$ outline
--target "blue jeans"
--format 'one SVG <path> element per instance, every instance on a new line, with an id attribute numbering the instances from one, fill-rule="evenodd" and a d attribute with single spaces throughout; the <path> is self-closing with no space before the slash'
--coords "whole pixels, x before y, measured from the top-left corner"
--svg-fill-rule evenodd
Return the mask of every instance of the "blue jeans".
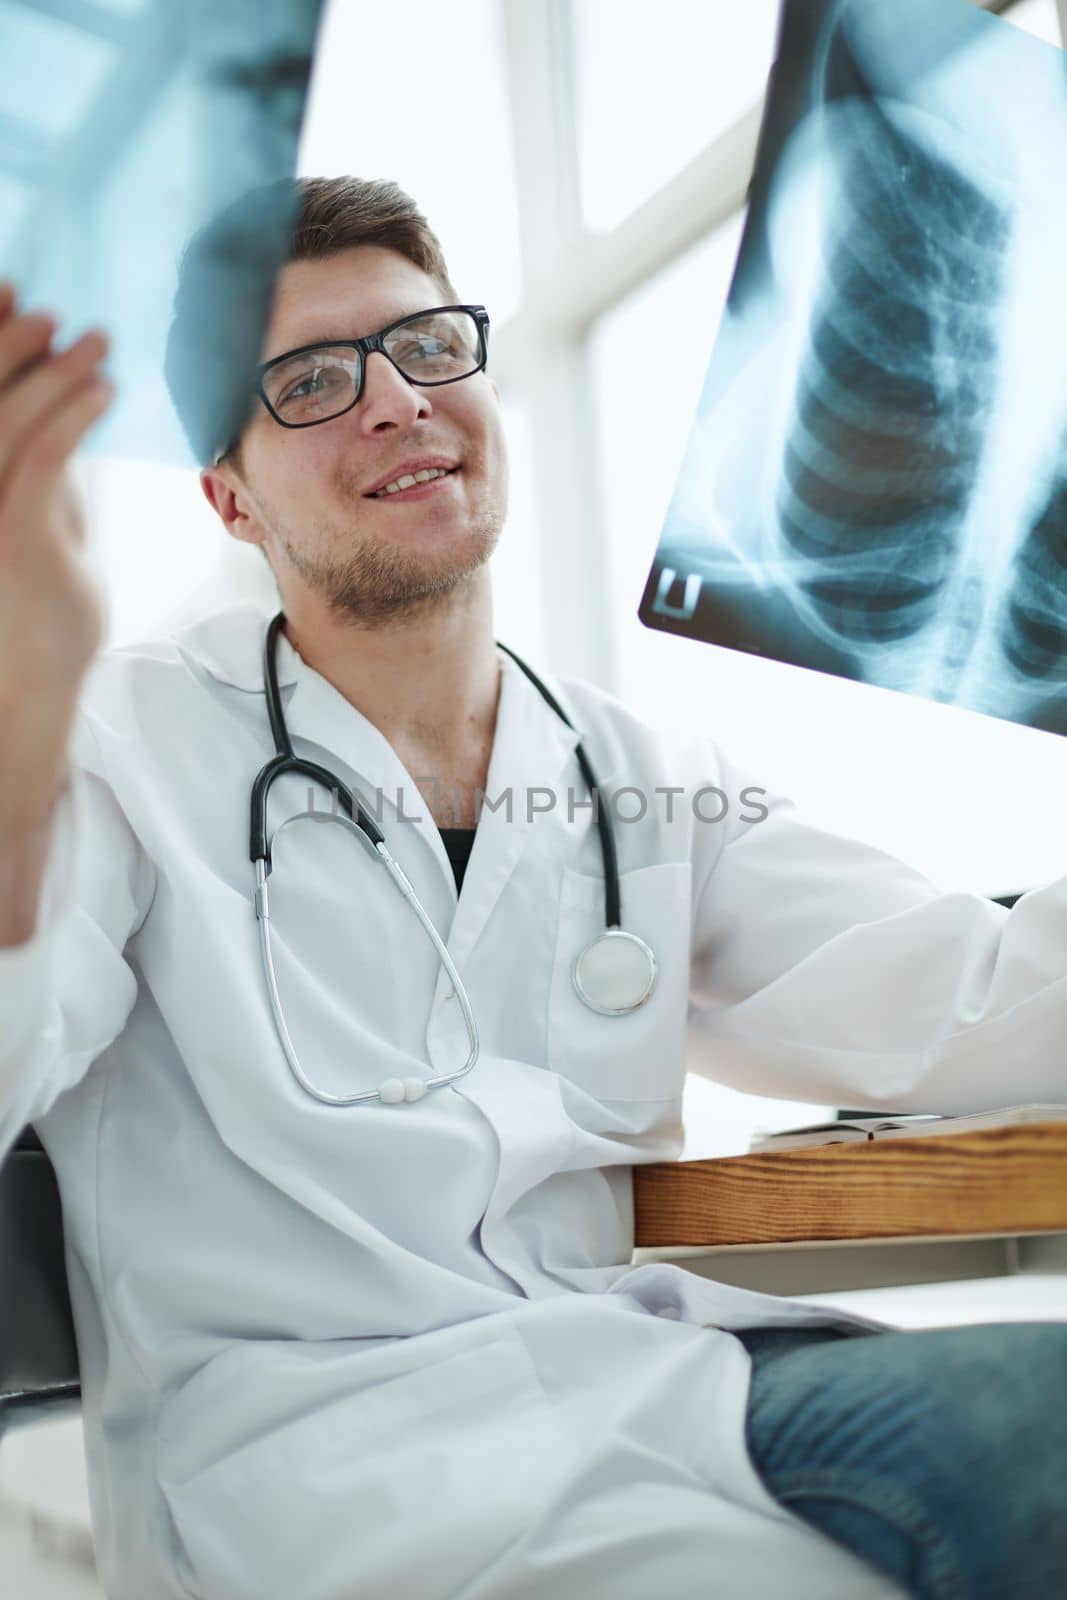
<path id="1" fill-rule="evenodd" d="M 747 1447 L 754 1466 L 773 1497 L 923 1600 L 1046 1600 L 1067 1595 L 1067 1323 L 1013 1323 L 852 1335 L 828 1328 L 758 1329 L 739 1333 L 754 1362 L 746 1426 Z"/>

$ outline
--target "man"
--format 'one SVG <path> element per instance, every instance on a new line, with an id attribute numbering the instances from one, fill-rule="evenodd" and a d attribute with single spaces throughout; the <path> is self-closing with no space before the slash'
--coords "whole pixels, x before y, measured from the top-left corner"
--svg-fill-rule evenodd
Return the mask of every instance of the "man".
<path id="1" fill-rule="evenodd" d="M 264 403 L 259 403 L 235 453 L 200 477 L 205 494 L 232 537 L 261 545 L 285 598 L 285 635 L 302 656 L 381 731 L 411 773 L 437 776 L 426 797 L 437 822 L 474 827 L 474 792 L 485 785 L 499 690 L 488 565 L 507 513 L 507 461 L 496 385 L 480 371 L 461 382 L 415 388 L 386 357 L 366 361 L 360 404 L 339 428 L 281 428 Z M 429 305 L 458 303 L 436 240 L 382 184 L 361 211 L 349 192 L 326 185 L 306 234 L 311 254 L 292 263 L 279 283 L 266 348 L 273 355 L 332 337 L 351 338 L 355 327 L 377 330 Z M 447 477 L 387 494 L 386 483 L 426 469 L 447 470 Z M 383 242 L 344 246 L 345 228 Z M 273 377 L 274 385 L 298 381 L 287 373 Z"/>
<path id="2" fill-rule="evenodd" d="M 270 917 L 249 872 L 248 789 L 282 744 L 265 692 L 265 617 L 235 606 L 166 640 L 103 654 L 61 467 L 106 398 L 92 384 L 99 344 L 48 357 L 44 330 L 0 301 L 2 622 L 0 692 L 8 732 L 0 793 L 1 1149 L 32 1119 L 63 1187 L 99 1561 L 109 1595 L 289 1600 L 695 1596 L 990 1596 L 1057 1593 L 1067 1575 L 1067 1326 L 912 1332 L 714 1283 L 661 1263 L 632 1270 L 632 1163 L 678 1155 L 687 1023 L 691 1066 L 759 1093 L 953 1113 L 1020 1098 L 1063 1098 L 1065 881 L 1025 896 L 1010 916 L 976 896 L 946 895 L 882 853 L 822 833 L 734 769 L 706 733 L 670 739 L 588 684 L 554 684 L 566 722 L 494 641 L 487 564 L 506 517 L 505 442 L 482 347 L 439 322 L 362 350 L 358 342 L 461 303 L 424 219 L 393 184 L 303 180 L 299 218 L 265 332 L 255 405 L 239 439 L 199 439 L 203 490 L 231 535 L 262 546 L 277 576 L 286 623 L 275 639 L 279 702 L 295 754 L 378 804 L 382 830 L 453 964 L 454 984 L 407 898 L 350 829 L 308 809 L 306 771 L 282 771 L 272 799 Z M 656 954 L 652 993 L 622 1015 L 582 1004 L 574 959 L 605 928 L 605 858 L 576 757 L 581 740 L 604 795 L 637 788 L 647 807 L 617 834 L 622 926 Z M 201 324 L 181 291 L 169 375 L 182 409 Z M 468 868 L 445 836 L 476 824 Z M 471 1057 L 463 988 L 481 1039 Z M 549 811 L 524 803 L 535 790 L 557 797 Z M 447 475 L 409 485 L 423 461 Z"/>

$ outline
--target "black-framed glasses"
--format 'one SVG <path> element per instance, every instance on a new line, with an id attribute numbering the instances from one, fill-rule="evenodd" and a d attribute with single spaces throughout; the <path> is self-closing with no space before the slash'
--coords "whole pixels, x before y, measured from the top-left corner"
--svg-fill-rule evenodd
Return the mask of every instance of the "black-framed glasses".
<path id="1" fill-rule="evenodd" d="M 384 354 L 407 381 L 420 386 L 436 386 L 460 381 L 486 366 L 489 318 L 484 305 L 440 306 L 408 315 L 372 334 L 356 340 L 320 342 L 284 353 L 257 368 L 257 391 L 272 418 L 284 428 L 310 427 L 336 418 L 357 405 L 363 391 L 367 358 L 374 350 Z M 227 452 L 218 450 L 214 462 L 216 466 Z"/>

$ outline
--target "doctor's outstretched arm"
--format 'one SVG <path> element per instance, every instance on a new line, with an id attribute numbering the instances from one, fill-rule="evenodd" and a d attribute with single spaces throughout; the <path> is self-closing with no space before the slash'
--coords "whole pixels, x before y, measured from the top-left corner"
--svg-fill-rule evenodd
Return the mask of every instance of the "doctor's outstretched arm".
<path id="1" fill-rule="evenodd" d="M 71 767 L 69 752 L 83 679 L 102 640 L 102 606 L 84 548 L 84 521 L 66 468 L 76 446 L 110 401 L 110 390 L 95 371 L 107 348 L 103 336 L 90 332 L 57 356 L 48 351 L 55 324 L 42 314 L 18 315 L 10 285 L 0 287 L 0 730 L 0 1132 L 0 1157 L 28 1119 L 43 1112 L 65 1085 L 75 1080 L 118 1032 L 132 1007 L 136 982 L 120 953 L 130 929 L 145 912 L 152 871 L 102 778 Z M 93 744 L 87 726 L 78 736 Z"/>
<path id="2" fill-rule="evenodd" d="M 65 749 L 82 679 L 103 637 L 101 603 L 85 559 L 83 518 L 67 469 L 70 456 L 87 429 L 105 410 L 111 391 L 94 370 L 107 351 L 103 336 L 90 332 L 59 356 L 48 352 L 55 322 L 43 313 L 17 314 L 11 284 L 0 285 L 0 709 L 5 742 L 0 761 L 0 948 L 19 944 L 33 933 L 47 831 L 65 763 Z"/>
<path id="3" fill-rule="evenodd" d="M 1067 1101 L 1067 876 L 1023 896 L 1010 912 L 975 892 L 942 893 L 923 875 L 879 849 L 823 830 L 806 821 L 790 801 L 767 795 L 767 819 L 753 824 L 731 819 L 716 839 L 697 840 L 694 866 L 689 1069 L 747 1092 L 814 1103 L 957 1114 L 1027 1101 Z M 751 779 L 720 754 L 720 785 L 729 793 L 739 793 Z"/>

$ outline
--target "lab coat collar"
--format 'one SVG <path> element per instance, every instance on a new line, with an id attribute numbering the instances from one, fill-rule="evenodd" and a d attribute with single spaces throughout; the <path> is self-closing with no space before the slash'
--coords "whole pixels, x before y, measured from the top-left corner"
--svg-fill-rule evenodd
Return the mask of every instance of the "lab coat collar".
<path id="1" fill-rule="evenodd" d="M 231 605 L 197 620 L 173 635 L 178 650 L 191 664 L 203 667 L 220 682 L 253 693 L 264 693 L 262 663 L 264 638 L 272 613 L 265 612 L 257 603 L 244 602 Z M 277 668 L 280 687 L 284 689 L 294 684 L 300 657 L 283 633 L 279 640 Z"/>
<path id="2" fill-rule="evenodd" d="M 559 826 L 566 809 L 565 796 L 559 792 L 561 775 L 582 733 L 564 724 L 507 654 L 500 650 L 501 680 L 495 735 L 485 789 L 492 802 L 511 790 L 511 804 L 482 810 L 461 897 L 446 941 L 451 957 L 461 969 L 536 826 Z M 413 779 L 427 775 L 409 773 L 383 734 L 325 678 L 308 666 L 283 634 L 278 639 L 277 669 L 287 726 L 296 752 L 329 766 L 343 781 L 360 789 L 373 807 L 382 791 L 382 824 L 390 848 L 403 866 L 420 841 L 436 862 L 451 902 L 455 906 L 454 874 L 437 827 Z M 258 606 L 246 604 L 217 613 L 177 636 L 178 646 L 221 682 L 264 697 L 264 725 L 269 739 L 262 671 L 263 643 L 270 618 Z M 555 813 L 530 813 L 527 794 L 539 787 L 557 790 Z M 548 684 L 575 721 L 557 681 Z M 583 786 L 579 769 L 565 781 Z M 315 803 L 327 808 L 330 798 L 324 793 Z"/>

